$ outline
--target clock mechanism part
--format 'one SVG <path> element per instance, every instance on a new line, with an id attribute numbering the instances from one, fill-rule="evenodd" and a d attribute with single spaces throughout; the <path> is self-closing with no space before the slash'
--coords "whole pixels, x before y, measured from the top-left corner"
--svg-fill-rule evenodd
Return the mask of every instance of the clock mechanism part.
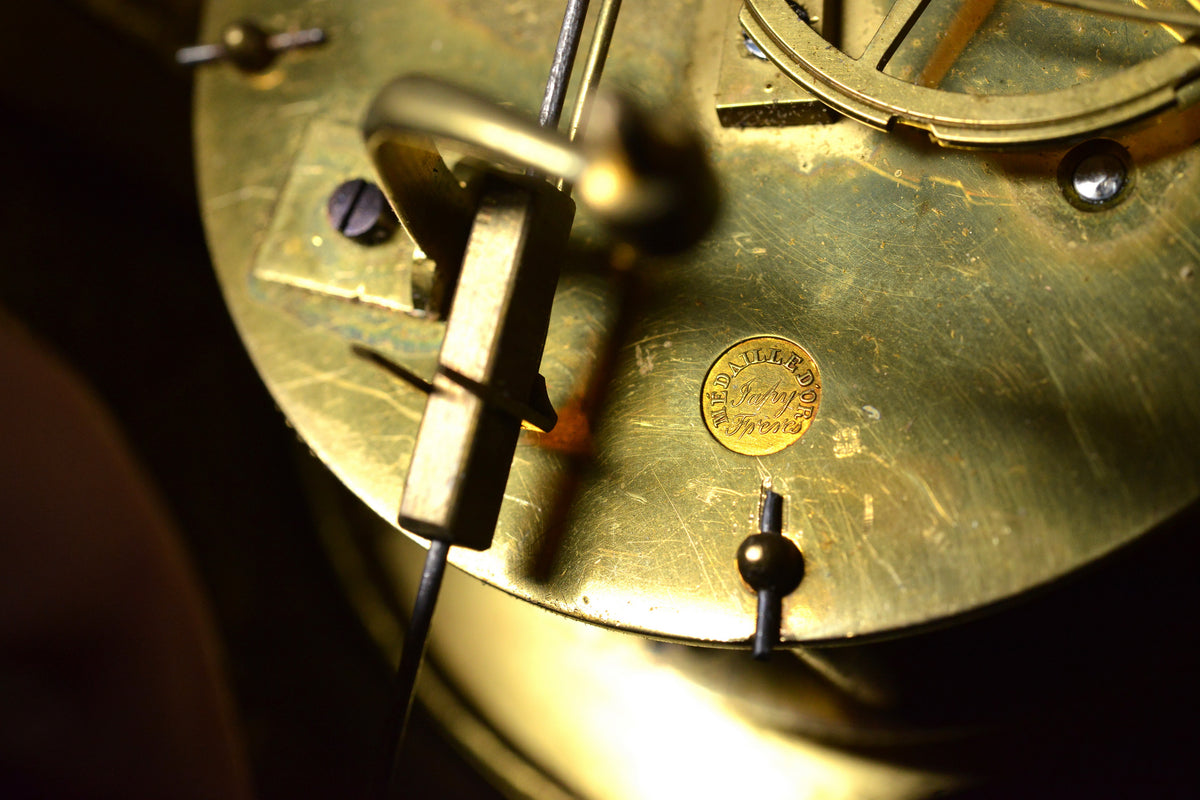
<path id="1" fill-rule="evenodd" d="M 962 30 L 938 37 L 949 29 L 984 24 L 990 15 L 982 8 L 935 6 L 934 32 L 919 27 L 931 0 L 902 0 L 893 4 L 859 56 L 853 59 L 820 36 L 793 0 L 749 0 L 739 19 L 756 47 L 803 87 L 841 113 L 884 130 L 903 125 L 926 129 L 938 143 L 964 147 L 1009 147 L 1075 139 L 1168 110 L 1189 106 L 1198 98 L 1196 81 L 1200 76 L 1200 45 L 1188 38 L 1139 63 L 1125 65 L 1112 74 L 1054 89 L 1041 88 L 1017 93 L 943 89 L 937 63 L 951 63 L 960 53 L 935 52 L 924 60 L 914 82 L 887 70 L 908 37 L 922 31 L 942 47 L 963 44 Z M 1101 10 L 1106 14 L 1126 14 L 1120 4 L 1083 2 L 1073 13 Z M 1200 27 L 1200 12 L 1157 17 L 1178 23 L 1181 18 L 1189 29 Z M 1154 12 L 1134 7 L 1135 11 L 1145 11 L 1146 22 L 1156 21 Z"/>
<path id="2" fill-rule="evenodd" d="M 513 795 L 596 797 L 712 796 L 793 786 L 814 796 L 923 797 L 977 780 L 990 769 L 965 755 L 1013 739 L 1017 724 L 1061 731 L 1038 715 L 1058 689 L 1046 664 L 995 692 L 970 679 L 1010 663 L 995 642 L 1040 642 L 1039 660 L 1077 647 L 1095 626 L 1050 612 L 1057 588 L 1125 559 L 1195 503 L 1200 492 L 1200 320 L 1194 278 L 1200 243 L 1194 44 L 1176 18 L 1133 20 L 1020 0 L 975 4 L 694 0 L 569 10 L 455 0 L 359 1 L 334 7 L 277 0 L 212 0 L 206 14 L 214 38 L 228 20 L 257 19 L 260 31 L 322 31 L 323 47 L 272 54 L 261 68 L 208 66 L 197 82 L 198 175 L 213 258 L 232 314 L 268 388 L 309 448 L 371 513 L 345 506 L 328 550 L 367 626 L 394 658 L 407 617 L 428 622 L 430 586 L 450 562 L 419 694 Z M 595 42 L 575 83 L 563 69 L 560 27 Z M 560 135 L 542 95 L 581 109 Z M 634 100 L 590 104 L 601 65 L 605 82 Z M 1082 680 L 1067 709 L 1091 702 Z M 709 769 L 680 775 L 698 757 Z M 403 649 L 420 656 L 423 633 Z"/>

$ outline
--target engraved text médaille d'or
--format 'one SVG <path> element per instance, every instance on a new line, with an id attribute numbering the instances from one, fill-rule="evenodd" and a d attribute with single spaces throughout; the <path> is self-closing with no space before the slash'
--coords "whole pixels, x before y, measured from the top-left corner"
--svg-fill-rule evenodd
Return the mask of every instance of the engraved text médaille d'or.
<path id="1" fill-rule="evenodd" d="M 707 428 L 722 445 L 736 452 L 749 455 L 766 455 L 783 449 L 798 440 L 809 428 L 819 405 L 821 389 L 819 369 L 809 353 L 796 343 L 777 337 L 756 337 L 736 344 L 718 357 L 705 378 L 702 397 L 702 412 Z"/>

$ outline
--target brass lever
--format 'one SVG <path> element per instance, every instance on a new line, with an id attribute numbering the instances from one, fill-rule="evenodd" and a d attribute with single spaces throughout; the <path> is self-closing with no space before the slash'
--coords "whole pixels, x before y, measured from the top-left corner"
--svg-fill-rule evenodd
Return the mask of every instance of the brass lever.
<path id="1" fill-rule="evenodd" d="M 477 94 L 427 76 L 404 76 L 391 82 L 374 99 L 363 126 L 365 142 L 391 204 L 412 238 L 451 280 L 461 262 L 477 204 L 473 192 L 459 183 L 437 149 L 440 142 L 494 165 L 577 185 L 579 202 L 609 227 L 615 237 L 651 254 L 677 252 L 700 238 L 716 216 L 718 189 L 700 138 L 689 128 L 672 120 L 639 112 L 628 102 L 612 96 L 600 98 L 592 113 L 584 143 L 578 145 L 559 132 L 542 126 Z"/>

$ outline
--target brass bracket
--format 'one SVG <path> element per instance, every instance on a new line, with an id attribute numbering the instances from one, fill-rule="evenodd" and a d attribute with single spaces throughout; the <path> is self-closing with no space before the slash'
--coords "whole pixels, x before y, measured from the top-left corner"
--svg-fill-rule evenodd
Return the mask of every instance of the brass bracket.
<path id="1" fill-rule="evenodd" d="M 731 13 L 730 23 L 723 37 L 721 60 L 715 106 L 718 119 L 723 127 L 774 127 L 832 123 L 839 116 L 815 95 L 779 70 L 742 30 Z M 831 41 L 837 41 L 837 16 L 834 3 L 826 4 L 824 0 L 806 0 L 794 13 L 804 13 L 815 32 Z"/>
<path id="2" fill-rule="evenodd" d="M 420 536 L 480 550 L 491 544 L 523 418 L 534 414 L 513 399 L 533 397 L 539 388 L 538 373 L 560 266 L 575 210 L 570 198 L 543 181 L 489 175 L 465 250 L 460 285 L 453 301 L 439 358 L 439 369 L 422 418 L 400 505 L 399 525 Z M 544 416 L 535 421 L 552 425 Z"/>

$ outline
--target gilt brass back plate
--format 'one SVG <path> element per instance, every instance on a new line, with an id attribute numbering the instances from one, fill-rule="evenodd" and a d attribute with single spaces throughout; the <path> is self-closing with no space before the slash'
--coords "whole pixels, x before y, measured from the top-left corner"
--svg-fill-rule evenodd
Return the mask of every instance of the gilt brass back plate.
<path id="1" fill-rule="evenodd" d="M 881 133 L 851 121 L 791 127 L 723 128 L 715 115 L 719 62 L 739 9 L 725 0 L 627 2 L 618 24 L 604 83 L 628 88 L 644 104 L 682 109 L 706 134 L 726 201 L 717 229 L 686 257 L 628 263 L 582 218 L 563 268 L 542 369 L 561 422 L 550 434 L 526 433 L 518 448 L 493 548 L 451 556 L 458 567 L 514 595 L 588 621 L 662 636 L 712 642 L 743 642 L 754 633 L 755 601 L 738 576 L 734 552 L 749 532 L 763 479 L 786 497 L 784 530 L 805 552 L 807 577 L 783 607 L 785 640 L 823 641 L 888 632 L 976 609 L 1051 581 L 1129 542 L 1195 498 L 1200 487 L 1200 181 L 1195 112 L 1172 112 L 1114 134 L 1131 155 L 1137 182 L 1122 203 L 1101 211 L 1083 211 L 1064 200 L 1056 172 L 1067 148 L 986 154 L 939 148 L 918 132 Z M 371 175 L 357 127 L 375 91 L 396 75 L 421 71 L 468 85 L 533 114 L 537 106 L 561 16 L 555 3 L 453 0 L 212 0 L 206 21 L 210 38 L 228 21 L 251 16 L 268 28 L 323 26 L 329 45 L 283 57 L 263 76 L 213 67 L 197 81 L 197 133 L 202 205 L 213 257 L 236 324 L 281 410 L 317 455 L 379 515 L 394 521 L 425 397 L 350 351 L 363 343 L 428 379 L 436 361 L 442 323 L 408 315 L 411 272 L 427 268 L 402 234 L 372 249 L 341 240 L 322 216 L 327 196 L 343 179 Z M 751 337 L 780 337 L 800 345 L 820 367 L 820 406 L 804 436 L 776 452 L 755 456 L 733 451 L 714 438 L 701 415 L 704 378 L 721 353 Z M 946 75 L 965 86 L 987 69 L 1066 86 L 1118 58 L 1151 57 L 1177 41 L 1161 27 L 1090 18 L 1071 29 L 1070 47 L 1038 39 L 1026 13 L 996 2 Z M 863 1 L 847 5 L 842 29 L 850 40 L 877 27 L 884 9 Z M 386 568 L 400 548 L 379 552 Z"/>

